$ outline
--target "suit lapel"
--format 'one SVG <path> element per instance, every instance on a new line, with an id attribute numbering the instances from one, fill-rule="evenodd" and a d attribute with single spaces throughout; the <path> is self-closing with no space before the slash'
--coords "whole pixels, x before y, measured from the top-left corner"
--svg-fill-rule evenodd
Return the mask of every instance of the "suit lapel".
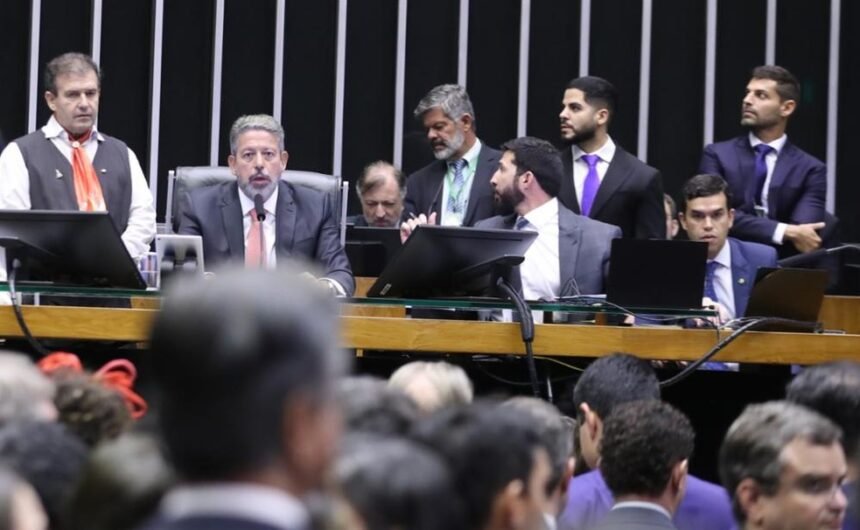
<path id="1" fill-rule="evenodd" d="M 564 171 L 559 193 L 559 198 L 566 207 L 577 214 L 581 213 L 580 207 L 573 179 L 573 156 L 571 147 L 566 147 L 562 152 L 563 171 Z"/>
<path id="2" fill-rule="evenodd" d="M 735 308 L 735 318 L 743 317 L 746 306 L 754 279 L 752 274 L 754 273 L 739 244 L 733 238 L 726 239 L 730 245 L 731 255 L 732 282 Z"/>
<path id="3" fill-rule="evenodd" d="M 594 200 L 588 217 L 595 218 L 599 214 L 601 209 L 624 183 L 628 179 L 630 172 L 630 166 L 625 156 L 626 152 L 620 147 L 616 147 L 615 153 L 601 182 Z"/>
<path id="4" fill-rule="evenodd" d="M 777 157 L 770 183 L 768 191 L 768 216 L 771 218 L 776 218 L 779 196 L 779 191 L 786 180 L 791 168 L 795 167 L 796 150 L 790 142 L 786 141 L 781 152 Z"/>
<path id="5" fill-rule="evenodd" d="M 742 204 L 747 205 L 751 208 L 755 205 L 755 156 L 750 144 L 747 136 L 743 136 L 738 138 L 735 144 L 736 156 L 738 166 L 737 169 L 738 174 L 742 176 L 743 180 L 744 199 Z"/>
<path id="6" fill-rule="evenodd" d="M 560 296 L 566 296 L 578 294 L 578 288 L 574 289 L 575 282 L 574 278 L 576 269 L 576 265 L 581 247 L 580 243 L 582 239 L 582 228 L 573 216 L 560 207 L 559 212 L 559 255 L 560 279 L 559 292 Z"/>
<path id="7" fill-rule="evenodd" d="M 495 172 L 498 162 L 497 157 L 493 154 L 487 155 L 491 152 L 482 143 L 479 155 L 476 170 L 472 180 L 469 197 L 469 201 L 466 212 L 463 219 L 463 226 L 473 226 L 475 213 L 482 196 L 489 194 L 490 186 L 489 182 L 493 173 Z"/>
<path id="8" fill-rule="evenodd" d="M 224 186 L 219 203 L 221 211 L 221 215 L 230 255 L 235 258 L 238 257 L 244 258 L 244 214 L 241 210 L 241 204 L 239 200 L 237 184 L 236 185 Z"/>
<path id="9" fill-rule="evenodd" d="M 279 256 L 283 255 L 288 257 L 292 252 L 292 247 L 295 240 L 296 220 L 296 206 L 291 186 L 282 180 L 279 184 L 279 192 L 276 204 L 276 255 Z"/>

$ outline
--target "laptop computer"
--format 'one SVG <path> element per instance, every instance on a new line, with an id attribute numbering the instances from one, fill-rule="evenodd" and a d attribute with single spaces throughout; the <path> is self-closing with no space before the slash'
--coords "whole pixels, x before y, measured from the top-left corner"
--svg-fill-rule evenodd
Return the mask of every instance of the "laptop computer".
<path id="1" fill-rule="evenodd" d="M 400 233 L 399 228 L 367 227 L 351 225 L 346 226 L 345 250 L 354 275 L 366 277 L 378 277 L 397 251 L 401 246 Z"/>
<path id="2" fill-rule="evenodd" d="M 700 309 L 702 302 L 707 254 L 707 243 L 681 240 L 656 240 L 616 239 L 612 241 L 607 294 L 607 301 L 626 308 Z"/>
<path id="3" fill-rule="evenodd" d="M 791 268 L 760 268 L 757 272 L 744 317 L 775 317 L 810 323 L 808 330 L 802 326 L 769 325 L 756 329 L 775 331 L 789 330 L 794 331 L 805 330 L 812 331 L 817 327 L 818 317 L 829 278 L 828 270 Z"/>

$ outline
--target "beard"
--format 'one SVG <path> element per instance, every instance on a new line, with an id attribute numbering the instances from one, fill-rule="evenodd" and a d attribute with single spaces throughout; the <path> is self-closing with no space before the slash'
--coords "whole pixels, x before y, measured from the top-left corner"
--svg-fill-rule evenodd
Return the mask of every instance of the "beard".
<path id="1" fill-rule="evenodd" d="M 521 190 L 514 184 L 502 190 L 497 190 L 494 194 L 494 201 L 496 208 L 496 213 L 499 215 L 508 215 L 515 212 L 515 207 L 524 201 L 525 197 Z"/>
<path id="2" fill-rule="evenodd" d="M 597 127 L 595 124 L 590 124 L 589 126 L 576 130 L 573 136 L 569 138 L 562 137 L 562 141 L 566 146 L 577 145 L 595 138 Z"/>
<path id="3" fill-rule="evenodd" d="M 448 141 L 442 140 L 446 148 L 439 150 L 433 150 L 434 157 L 438 160 L 448 160 L 462 147 L 465 141 L 465 136 L 463 132 L 460 128 L 457 128 L 453 137 Z"/>
<path id="4" fill-rule="evenodd" d="M 256 186 L 251 182 L 255 177 L 265 176 L 261 173 L 257 173 L 251 177 L 245 182 L 240 182 L 239 185 L 240 190 L 249 198 L 253 200 L 256 195 L 261 195 L 263 201 L 267 200 L 272 195 L 278 184 L 278 179 L 269 179 L 269 182 L 263 186 Z"/>

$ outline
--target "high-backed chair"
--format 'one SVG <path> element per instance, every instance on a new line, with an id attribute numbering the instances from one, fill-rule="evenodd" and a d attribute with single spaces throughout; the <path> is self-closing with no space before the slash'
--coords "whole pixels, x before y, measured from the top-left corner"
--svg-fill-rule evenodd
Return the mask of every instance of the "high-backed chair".
<path id="1" fill-rule="evenodd" d="M 215 185 L 236 180 L 229 167 L 219 166 L 181 166 L 169 172 L 169 178 L 165 219 L 166 226 L 174 233 L 178 231 L 179 224 L 183 202 L 182 197 L 192 190 L 203 187 Z M 345 237 L 346 201 L 347 197 L 348 183 L 342 181 L 340 177 L 308 171 L 292 170 L 285 170 L 280 178 L 293 184 L 312 188 L 331 194 L 337 223 L 340 228 L 342 243 Z"/>

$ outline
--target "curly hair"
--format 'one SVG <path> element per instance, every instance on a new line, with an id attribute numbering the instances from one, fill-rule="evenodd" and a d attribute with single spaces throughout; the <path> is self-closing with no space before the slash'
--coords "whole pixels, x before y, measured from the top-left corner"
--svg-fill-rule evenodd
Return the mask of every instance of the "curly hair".
<path id="1" fill-rule="evenodd" d="M 57 388 L 54 400 L 58 413 L 58 420 L 89 446 L 93 447 L 102 441 L 116 438 L 131 426 L 132 420 L 130 413 L 121 395 L 95 379 L 89 374 L 62 371 L 53 376 Z"/>

